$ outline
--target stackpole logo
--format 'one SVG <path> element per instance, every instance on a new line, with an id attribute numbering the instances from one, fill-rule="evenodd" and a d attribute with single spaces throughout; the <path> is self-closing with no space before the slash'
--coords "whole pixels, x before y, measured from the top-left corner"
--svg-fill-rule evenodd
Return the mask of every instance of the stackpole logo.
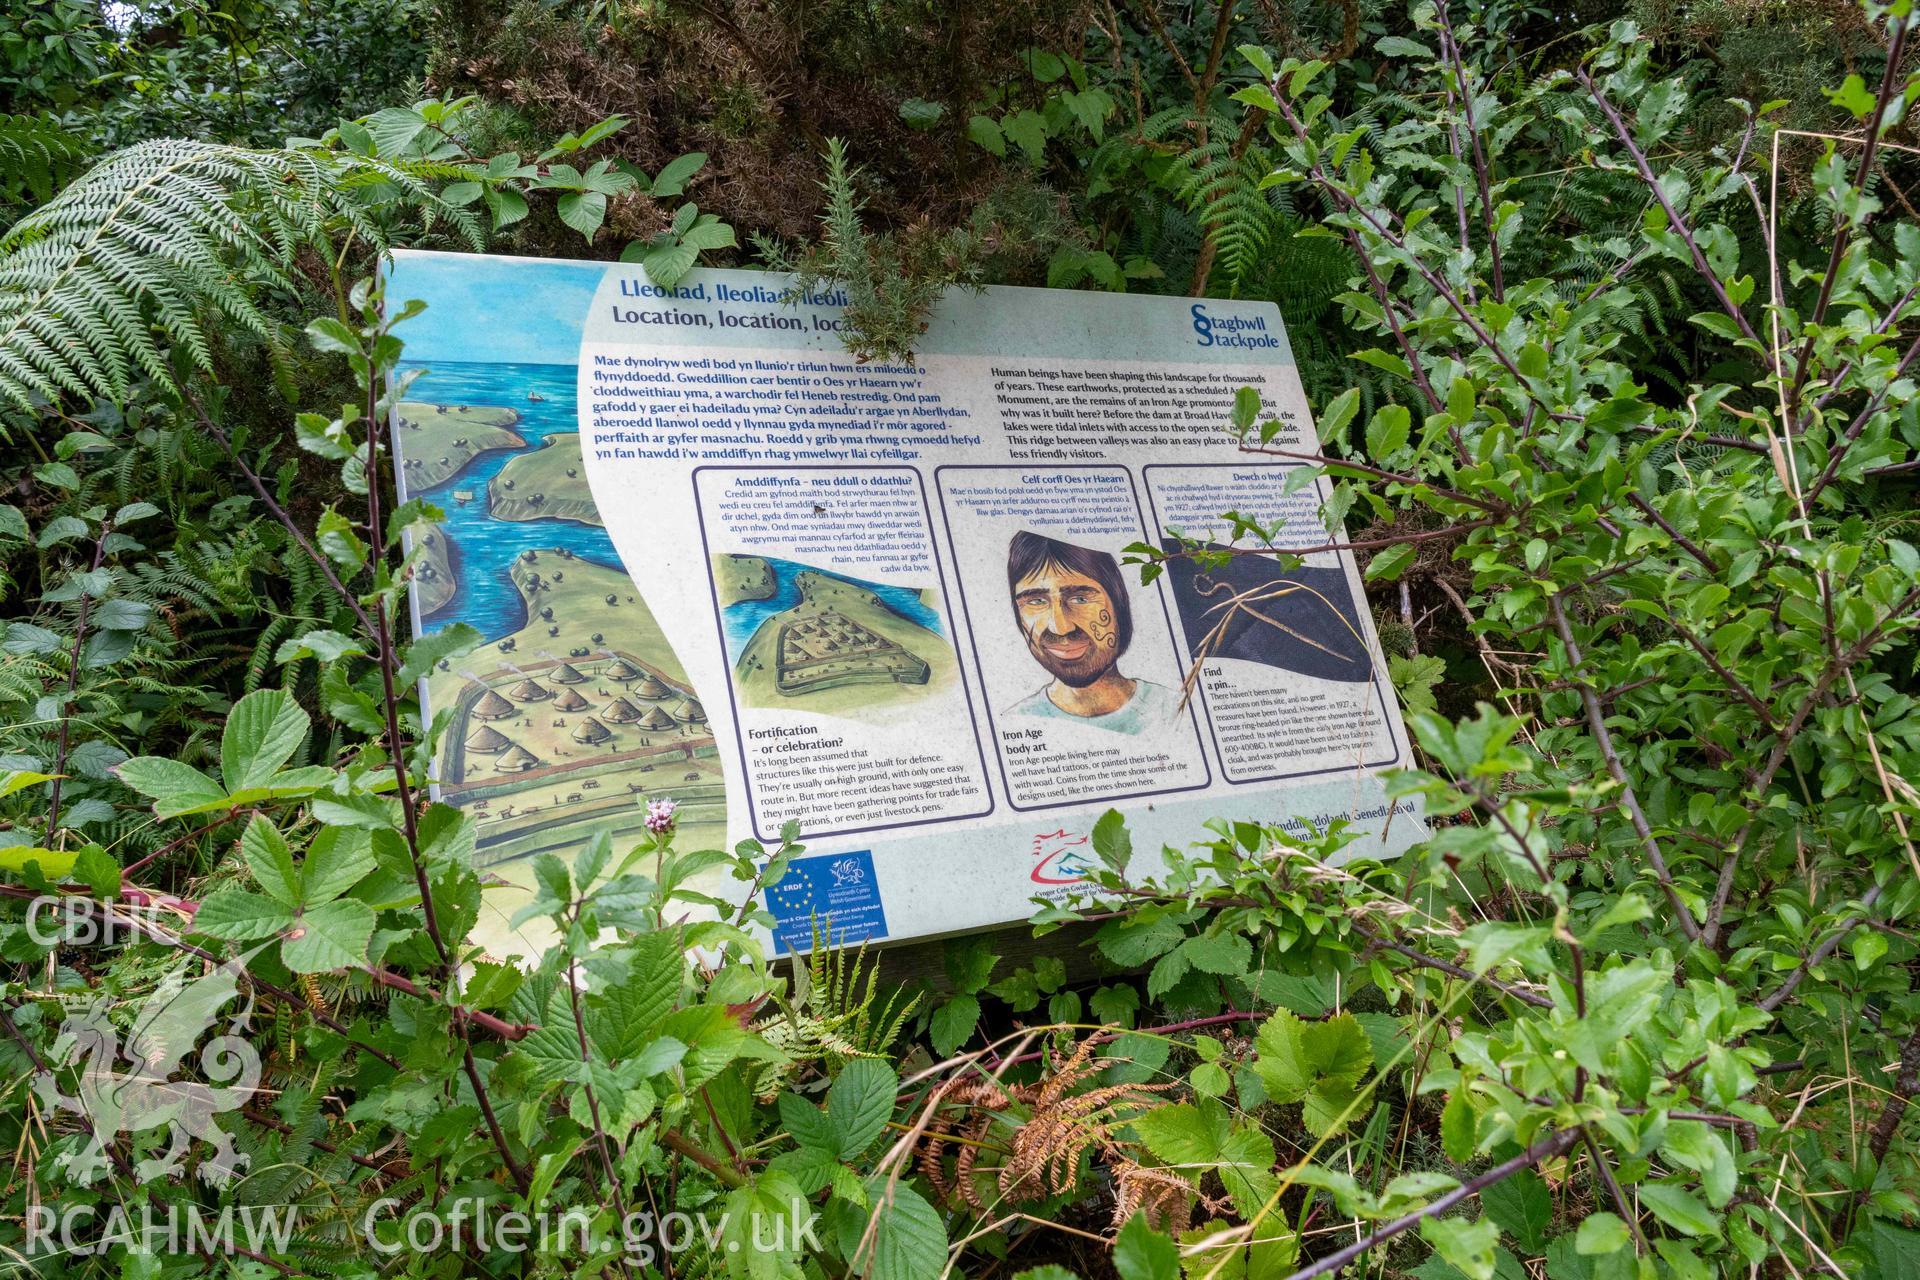
<path id="1" fill-rule="evenodd" d="M 1203 347 L 1217 346 L 1249 349 L 1276 348 L 1280 345 L 1277 336 L 1271 333 L 1265 316 L 1217 316 L 1210 313 L 1204 303 L 1195 303 L 1190 309 L 1196 345 Z"/>

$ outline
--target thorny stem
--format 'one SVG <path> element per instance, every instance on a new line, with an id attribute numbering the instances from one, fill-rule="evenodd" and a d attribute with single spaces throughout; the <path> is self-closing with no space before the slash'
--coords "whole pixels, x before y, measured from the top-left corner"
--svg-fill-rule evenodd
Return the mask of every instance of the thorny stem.
<path id="1" fill-rule="evenodd" d="M 1480 509 L 1502 517 L 1512 514 L 1510 507 L 1495 500 L 1481 498 L 1437 485 L 1419 477 L 1392 471 L 1347 459 L 1336 458 L 1321 454 L 1287 450 L 1267 445 L 1241 444 L 1243 452 L 1309 462 L 1331 469 L 1345 469 L 1378 479 L 1414 486 L 1428 490 L 1441 497 Z"/>
<path id="2" fill-rule="evenodd" d="M 1436 17 L 1442 31 L 1443 52 L 1451 62 L 1459 93 L 1472 154 L 1484 232 L 1488 247 L 1492 292 L 1495 301 L 1504 300 L 1504 289 L 1502 257 L 1495 228 L 1490 186 L 1490 168 L 1475 115 L 1472 90 L 1450 19 L 1447 2 L 1440 0 L 1436 8 Z"/>
<path id="3" fill-rule="evenodd" d="M 1581 1140 L 1582 1130 L 1566 1129 L 1540 1140 L 1515 1157 L 1496 1165 L 1422 1207 L 1387 1223 L 1356 1243 L 1316 1260 L 1312 1265 L 1292 1273 L 1288 1280 L 1306 1280 L 1338 1270 L 1376 1246 L 1395 1237 L 1426 1219 L 1436 1217 L 1462 1202 L 1522 1171 L 1561 1154 Z"/>
<path id="4" fill-rule="evenodd" d="M 1873 395 L 1832 448 L 1827 464 L 1808 490 L 1803 506 L 1810 510 L 1814 502 L 1835 477 L 1843 461 L 1873 416 L 1880 411 L 1890 389 L 1902 379 L 1920 356 L 1920 338 L 1916 338 L 1883 384 Z"/>
<path id="5" fill-rule="evenodd" d="M 588 1070 L 582 1086 L 588 1105 L 594 1136 L 608 1188 L 621 1223 L 628 1219 L 623 1190 L 610 1151 L 610 1140 L 603 1121 L 596 1089 L 591 1079 L 592 1057 L 585 1027 L 578 972 L 566 972 L 561 979 L 567 986 L 581 1064 Z M 580 907 L 577 901 L 574 905 L 574 927 L 580 928 Z M 630 1274 L 625 1261 L 622 1257 L 618 1263 L 622 1275 Z"/>
<path id="6" fill-rule="evenodd" d="M 1882 128 L 1896 86 L 1904 74 L 1903 63 L 1909 20 L 1905 15 L 1892 18 L 1893 32 L 1874 108 L 1868 120 L 1862 151 L 1852 186 L 1855 191 L 1864 191 L 1877 156 Z M 1853 234 L 1864 228 L 1865 220 L 1851 228 L 1845 226 L 1845 212 L 1837 212 L 1830 258 L 1807 327 L 1808 331 L 1796 356 L 1794 377 L 1787 397 L 1789 410 L 1796 406 L 1811 368 L 1811 357 L 1817 330 L 1823 322 Z M 1791 434 L 1791 421 L 1782 424 Z"/>
<path id="7" fill-rule="evenodd" d="M 58 830 L 62 784 L 69 751 L 72 704 L 77 690 L 83 647 L 93 594 L 90 590 L 82 594 L 70 653 L 67 683 L 62 705 L 50 792 L 47 832 L 50 837 Z M 89 573 L 97 572 L 104 560 L 105 543 L 112 530 L 112 520 L 103 521 L 99 537 L 96 541 Z"/>
<path id="8" fill-rule="evenodd" d="M 1583 679 L 1578 687 L 1586 712 L 1589 727 L 1600 748 L 1609 774 L 1621 789 L 1621 802 L 1629 816 L 1656 877 L 1673 907 L 1683 932 L 1693 941 L 1700 941 L 1700 928 L 1674 885 L 1671 874 L 1605 723 L 1605 716 L 1591 682 Z M 1549 608 L 1555 628 L 1567 653 L 1570 670 L 1577 671 L 1584 661 L 1565 613 L 1562 595 L 1557 594 L 1549 598 Z"/>
<path id="9" fill-rule="evenodd" d="M 1576 77 L 1598 105 L 1632 160 L 1641 178 L 1665 213 L 1671 226 L 1687 246 L 1698 274 L 1708 285 L 1723 309 L 1735 323 L 1745 338 L 1764 351 L 1764 346 L 1741 310 L 1733 301 L 1706 258 L 1691 227 L 1667 197 L 1644 152 L 1633 140 L 1632 135 L 1623 118 L 1583 66 L 1575 71 Z"/>
<path id="10" fill-rule="evenodd" d="M 1649 1246 L 1638 1223 L 1638 1215 L 1628 1201 L 1613 1172 L 1610 1163 L 1605 1157 L 1589 1130 L 1583 1126 L 1580 1130 L 1581 1141 L 1586 1147 L 1596 1172 L 1624 1222 L 1628 1225 L 1635 1239 L 1637 1251 L 1643 1255 Z"/>

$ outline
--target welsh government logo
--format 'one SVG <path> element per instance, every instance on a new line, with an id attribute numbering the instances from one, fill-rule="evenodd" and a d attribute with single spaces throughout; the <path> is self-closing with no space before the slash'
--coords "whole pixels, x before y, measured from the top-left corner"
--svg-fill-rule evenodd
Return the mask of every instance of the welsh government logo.
<path id="1" fill-rule="evenodd" d="M 225 1186 L 245 1170 L 249 1157 L 235 1149 L 233 1136 L 216 1124 L 216 1116 L 241 1108 L 256 1092 L 261 1076 L 261 1058 L 244 1037 L 253 1004 L 252 995 L 203 1046 L 200 1040 L 221 1021 L 221 1010 L 240 993 L 244 956 L 191 979 L 176 968 L 139 1007 L 123 1041 L 108 1014 L 110 1001 L 103 996 L 68 1014 L 53 1047 L 49 1070 L 37 1072 L 32 1086 L 43 1107 L 79 1115 L 90 1133 L 84 1146 L 63 1155 L 58 1164 L 79 1182 L 89 1181 L 108 1166 L 107 1145 L 117 1136 L 166 1129 L 169 1144 L 162 1154 L 139 1162 L 134 1171 L 139 1181 L 181 1176 L 194 1139 L 212 1145 L 212 1154 L 198 1164 L 199 1176 L 213 1187 Z M 63 1066 L 78 1067 L 74 1095 L 62 1093 L 56 1071 Z M 197 1049 L 199 1079 L 175 1078 Z"/>
<path id="2" fill-rule="evenodd" d="M 1092 869 L 1092 864 L 1086 855 L 1091 842 L 1088 835 L 1069 832 L 1063 828 L 1053 832 L 1034 835 L 1031 852 L 1035 860 L 1029 877 L 1036 884 L 1056 886 L 1082 883 Z"/>
<path id="3" fill-rule="evenodd" d="M 837 859 L 831 863 L 829 868 L 836 889 L 864 884 L 866 880 L 866 870 L 858 859 L 848 857 Z"/>

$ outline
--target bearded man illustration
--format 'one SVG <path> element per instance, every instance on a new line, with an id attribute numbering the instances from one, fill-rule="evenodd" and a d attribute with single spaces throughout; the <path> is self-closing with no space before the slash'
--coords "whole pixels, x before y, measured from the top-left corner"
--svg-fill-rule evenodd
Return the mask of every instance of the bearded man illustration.
<path id="1" fill-rule="evenodd" d="M 1006 710 L 1009 716 L 1069 719 L 1131 735 L 1172 720 L 1178 700 L 1168 687 L 1124 675 L 1118 665 L 1133 639 L 1132 610 L 1122 571 L 1113 555 L 1023 530 L 1009 542 L 1008 583 L 1013 613 L 1030 653 L 1052 680 Z"/>

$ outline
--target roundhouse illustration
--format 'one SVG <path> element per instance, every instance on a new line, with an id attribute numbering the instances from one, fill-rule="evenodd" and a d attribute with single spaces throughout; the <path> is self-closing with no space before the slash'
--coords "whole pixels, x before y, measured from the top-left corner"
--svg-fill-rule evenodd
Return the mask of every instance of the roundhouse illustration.
<path id="1" fill-rule="evenodd" d="M 588 709 L 591 704 L 576 690 L 572 688 L 567 688 L 555 699 L 554 704 L 555 709 L 565 712 L 577 712 Z"/>
<path id="2" fill-rule="evenodd" d="M 481 754 L 492 754 L 501 752 L 513 745 L 511 740 L 489 725 L 483 725 L 465 741 L 466 750 Z"/>
<path id="3" fill-rule="evenodd" d="M 650 730 L 664 730 L 673 728 L 676 722 L 672 716 L 662 707 L 655 705 L 649 707 L 636 723 L 640 728 Z"/>
<path id="4" fill-rule="evenodd" d="M 601 716 L 608 722 L 620 724 L 632 723 L 640 719 L 642 713 L 623 696 L 608 704 Z"/>
<path id="5" fill-rule="evenodd" d="M 571 735 L 574 741 L 591 744 L 605 742 L 613 736 L 611 731 L 600 721 L 591 715 L 584 719 Z"/>
<path id="6" fill-rule="evenodd" d="M 557 683 L 569 685 L 583 683 L 588 677 L 571 664 L 563 662 L 552 672 L 550 678 Z"/>
<path id="7" fill-rule="evenodd" d="M 477 718 L 483 720 L 493 720 L 506 718 L 516 714 L 516 710 L 510 702 L 496 691 L 490 689 L 473 705 L 472 714 Z"/>
<path id="8" fill-rule="evenodd" d="M 639 682 L 634 685 L 630 692 L 634 697 L 650 700 L 663 700 L 673 695 L 673 690 L 651 672 L 647 672 Z"/>
<path id="9" fill-rule="evenodd" d="M 553 692 L 532 678 L 526 678 L 509 691 L 509 695 L 517 701 L 526 702 L 542 701 L 554 697 Z"/>
<path id="10" fill-rule="evenodd" d="M 672 710 L 673 719 L 685 724 L 697 724 L 704 723 L 706 718 L 703 707 L 697 699 L 689 697 L 681 700 Z"/>
<path id="11" fill-rule="evenodd" d="M 520 745 L 515 745 L 494 765 L 498 772 L 525 772 L 538 767 L 542 763 L 537 757 Z"/>

